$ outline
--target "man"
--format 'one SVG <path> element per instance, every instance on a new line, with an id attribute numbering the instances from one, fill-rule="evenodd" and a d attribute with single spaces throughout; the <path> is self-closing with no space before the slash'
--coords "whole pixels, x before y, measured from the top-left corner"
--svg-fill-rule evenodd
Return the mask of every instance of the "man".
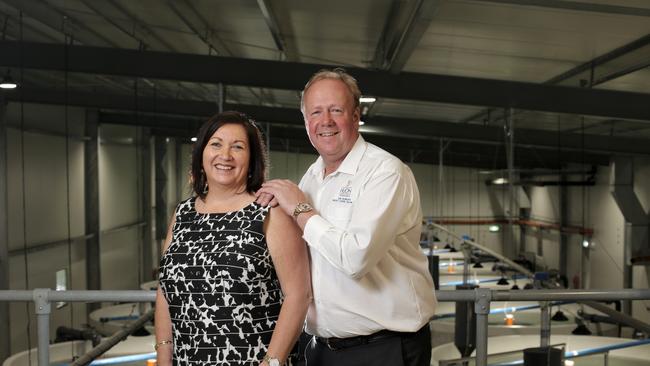
<path id="1" fill-rule="evenodd" d="M 360 92 L 355 79 L 340 69 L 317 72 L 306 85 L 302 96 L 301 107 L 309 139 L 320 156 L 304 175 L 299 186 L 287 180 L 273 180 L 264 184 L 258 195 L 272 194 L 284 211 L 294 216 L 310 249 L 313 293 L 314 298 L 307 315 L 305 331 L 312 336 L 305 350 L 307 366 L 326 365 L 430 365 L 431 344 L 428 323 L 436 304 L 433 282 L 428 271 L 427 262 L 419 247 L 422 214 L 418 189 L 411 170 L 397 158 L 364 140 L 359 133 L 360 110 L 359 103 Z"/>

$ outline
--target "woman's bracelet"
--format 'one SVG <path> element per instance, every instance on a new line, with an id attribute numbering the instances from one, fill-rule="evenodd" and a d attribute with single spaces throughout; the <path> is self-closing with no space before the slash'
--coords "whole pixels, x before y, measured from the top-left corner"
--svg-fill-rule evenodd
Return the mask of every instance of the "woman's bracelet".
<path id="1" fill-rule="evenodd" d="M 157 351 L 159 347 L 167 344 L 171 344 L 174 343 L 170 340 L 163 340 L 159 342 L 158 341 L 155 345 L 154 343 L 154 350 Z"/>

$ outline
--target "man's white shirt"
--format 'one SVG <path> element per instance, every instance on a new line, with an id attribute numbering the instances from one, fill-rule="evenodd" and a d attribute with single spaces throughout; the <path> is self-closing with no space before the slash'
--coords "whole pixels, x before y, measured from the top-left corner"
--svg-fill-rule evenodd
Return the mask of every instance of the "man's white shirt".
<path id="1" fill-rule="evenodd" d="M 306 332 L 323 337 L 347 337 L 370 334 L 385 329 L 408 332 L 416 331 L 426 324 L 434 313 L 436 303 L 433 282 L 429 273 L 427 260 L 419 246 L 422 217 L 419 193 L 411 170 L 396 157 L 368 142 L 359 136 L 353 147 L 336 171 L 324 178 L 324 163 L 320 156 L 301 179 L 300 186 L 318 213 L 310 218 L 305 225 L 303 235 L 309 246 L 311 257 L 311 271 L 314 301 L 308 310 Z"/>

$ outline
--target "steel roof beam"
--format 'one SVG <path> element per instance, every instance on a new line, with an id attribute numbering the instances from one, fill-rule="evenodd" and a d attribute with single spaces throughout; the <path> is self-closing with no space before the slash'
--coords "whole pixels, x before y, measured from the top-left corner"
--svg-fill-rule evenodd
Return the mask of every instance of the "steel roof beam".
<path id="1" fill-rule="evenodd" d="M 296 90 L 301 90 L 306 80 L 316 71 L 328 65 L 273 61 L 148 51 L 82 46 L 69 46 L 24 42 L 4 41 L 0 43 L 1 65 L 6 66 L 100 74 L 251 86 Z M 348 69 L 355 76 L 366 94 L 389 98 L 524 109 L 635 119 L 650 120 L 650 94 L 607 90 L 544 85 L 530 83 L 456 76 L 404 72 L 398 75 L 359 68 Z M 64 54 L 67 49 L 68 54 L 66 66 Z"/>
<path id="2" fill-rule="evenodd" d="M 614 5 L 590 3 L 564 0 L 474 0 L 481 2 L 507 4 L 522 6 L 531 6 L 587 12 L 594 12 L 598 13 L 650 17 L 650 9 L 646 8 L 633 7 Z"/>
<path id="3" fill-rule="evenodd" d="M 295 44 L 283 35 L 282 27 L 289 28 L 291 23 L 288 20 L 288 12 L 284 9 L 278 9 L 282 5 L 278 2 L 272 2 L 268 0 L 257 0 L 258 5 L 267 25 L 278 50 L 283 54 L 286 60 L 293 61 L 299 61 L 297 50 Z M 290 34 L 293 32 L 283 32 L 286 33 Z M 282 16 L 278 16 L 278 14 L 282 14 Z"/>
<path id="4" fill-rule="evenodd" d="M 417 46 L 422 36 L 429 27 L 438 1 L 436 0 L 426 0 L 404 1 L 394 0 L 391 5 L 391 9 L 375 50 L 375 55 L 370 67 L 381 70 L 388 70 L 393 73 L 400 73 L 406 63 Z"/>
<path id="5" fill-rule="evenodd" d="M 6 100 L 38 103 L 68 105 L 147 113 L 191 116 L 206 118 L 216 113 L 216 105 L 211 102 L 142 97 L 135 100 L 133 96 L 69 91 L 65 94 L 62 89 L 52 90 L 39 90 L 22 88 L 15 92 L 6 94 Z M 372 117 L 362 129 L 372 134 L 385 134 L 391 138 L 400 137 L 405 138 L 414 143 L 421 139 L 424 144 L 431 144 L 430 140 L 437 140 L 441 138 L 454 141 L 486 145 L 499 145 L 504 143 L 503 128 L 495 126 L 463 125 L 457 123 L 395 117 Z M 559 133 L 550 131 L 527 129 L 517 129 L 515 146 L 537 148 L 566 152 L 571 151 L 583 151 L 601 154 L 629 154 L 650 155 L 650 146 L 645 140 L 601 135 L 584 135 L 572 133 Z M 304 123 L 299 109 L 235 104 L 228 104 L 225 108 L 239 110 L 249 114 L 258 121 L 302 127 Z"/>
<path id="6" fill-rule="evenodd" d="M 39 2 L 34 1 L 12 0 L 2 0 L 4 2 L 51 29 L 64 35 L 72 37 L 73 40 L 86 44 L 93 44 L 108 45 L 116 47 L 117 43 L 106 37 L 57 7 L 45 1 Z M 59 40 L 63 42 L 64 38 Z"/>

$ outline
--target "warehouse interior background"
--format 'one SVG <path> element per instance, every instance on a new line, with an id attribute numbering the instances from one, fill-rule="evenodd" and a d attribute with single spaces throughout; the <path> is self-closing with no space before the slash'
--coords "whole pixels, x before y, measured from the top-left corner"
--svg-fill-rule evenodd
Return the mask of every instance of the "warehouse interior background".
<path id="1" fill-rule="evenodd" d="M 233 0 L 0 0 L 0 78 L 16 80 L 18 88 L 0 90 L 0 289 L 54 288 L 63 282 L 68 289 L 137 290 L 142 282 L 155 279 L 161 241 L 176 203 L 189 195 L 187 171 L 192 137 L 201 123 L 219 110 L 240 110 L 252 116 L 263 130 L 271 151 L 270 177 L 297 180 L 317 157 L 307 138 L 299 109 L 300 91 L 312 73 L 324 67 L 343 66 L 358 79 L 363 94 L 376 100 L 362 103 L 363 137 L 401 158 L 414 171 L 421 193 L 424 221 L 438 222 L 512 258 L 528 252 L 542 265 L 566 275 L 572 288 L 648 288 L 650 255 L 650 2 L 643 0 L 359 0 L 353 1 Z M 36 324 L 32 304 L 0 302 L 0 359 L 35 345 Z M 53 310 L 52 325 L 84 326 L 91 305 L 75 303 Z M 627 311 L 636 318 L 650 323 L 650 301 L 638 301 Z M 489 224 L 499 225 L 499 232 L 488 231 Z"/>

